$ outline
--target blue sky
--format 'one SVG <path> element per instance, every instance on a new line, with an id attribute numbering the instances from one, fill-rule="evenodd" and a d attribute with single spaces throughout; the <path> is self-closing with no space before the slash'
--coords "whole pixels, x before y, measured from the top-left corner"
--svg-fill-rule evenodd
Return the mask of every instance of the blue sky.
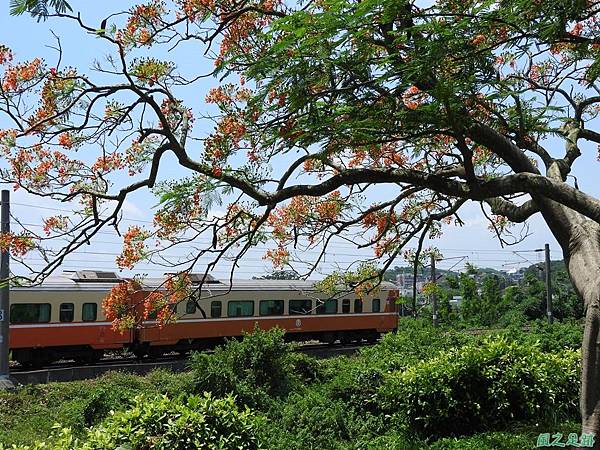
<path id="1" fill-rule="evenodd" d="M 109 49 L 105 42 L 84 32 L 74 23 L 64 20 L 51 19 L 39 23 L 27 16 L 13 17 L 8 16 L 8 1 L 0 14 L 0 42 L 14 50 L 16 60 L 25 60 L 40 56 L 53 66 L 57 53 L 49 47 L 56 44 L 52 31 L 60 37 L 63 50 L 63 66 L 73 66 L 85 73 L 95 59 L 102 60 Z M 530 236 L 522 243 L 513 247 L 502 249 L 497 240 L 489 230 L 478 204 L 471 203 L 464 208 L 461 216 L 465 223 L 463 227 L 447 226 L 442 238 L 435 243 L 447 258 L 468 257 L 468 261 L 477 265 L 494 267 L 500 269 L 509 269 L 541 261 L 542 253 L 528 253 L 514 254 L 514 250 L 529 250 L 543 247 L 545 242 L 549 242 L 555 259 L 561 258 L 557 244 L 540 217 L 536 216 L 529 223 Z M 83 251 L 69 258 L 63 268 L 71 270 L 78 268 L 97 268 L 108 269 L 114 266 L 114 256 L 120 249 L 120 239 L 112 232 L 108 231 Z M 41 218 L 55 213 L 54 209 L 66 207 L 33 196 L 29 196 L 22 191 L 12 192 L 13 214 L 25 223 L 36 225 L 41 223 Z M 580 188 L 593 195 L 600 195 L 596 146 L 583 143 L 583 155 L 575 164 L 573 173 L 577 176 Z M 176 50 L 170 58 L 176 61 L 181 72 L 190 73 L 209 72 L 213 62 L 203 57 L 203 48 L 198 45 L 186 45 Z M 133 2 L 115 1 L 94 2 L 71 0 L 72 5 L 86 23 L 99 25 L 102 19 L 119 8 L 125 8 Z M 126 218 L 132 223 L 142 224 L 152 219 L 151 207 L 157 202 L 147 191 L 131 196 L 125 208 Z M 357 252 L 348 245 L 339 243 L 333 247 L 323 268 L 324 273 L 355 260 L 358 255 L 371 255 L 370 252 Z M 254 249 L 236 274 L 236 278 L 248 278 L 270 271 L 270 265 L 261 259 L 264 249 Z M 181 95 L 187 104 L 193 106 L 197 114 L 207 110 L 204 99 L 209 87 L 218 85 L 218 80 L 205 80 Z M 160 175 L 164 179 L 181 176 L 183 171 L 171 158 L 166 160 Z M 144 272 L 156 276 L 167 270 L 154 266 L 140 265 L 138 272 Z M 553 154 L 558 155 L 563 151 L 561 142 L 545 142 Z M 197 120 L 196 129 L 207 133 L 213 127 L 209 121 Z M 459 259 L 449 259 L 438 264 L 442 268 L 452 267 Z M 218 277 L 226 276 L 228 268 L 226 263 L 214 274 Z M 382 186 L 380 196 L 384 199 L 386 186 Z M 183 250 L 172 254 L 182 254 Z"/>

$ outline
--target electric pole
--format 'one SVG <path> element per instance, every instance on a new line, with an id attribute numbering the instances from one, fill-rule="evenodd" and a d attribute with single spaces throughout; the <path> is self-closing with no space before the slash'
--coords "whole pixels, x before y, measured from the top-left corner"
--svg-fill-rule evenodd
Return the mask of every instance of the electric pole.
<path id="1" fill-rule="evenodd" d="M 431 298 L 432 310 L 433 326 L 436 327 L 438 326 L 438 322 L 437 299 L 435 291 L 435 285 L 437 281 L 436 273 L 435 260 L 435 255 L 433 252 L 431 255 L 431 279 L 432 287 Z"/>
<path id="2" fill-rule="evenodd" d="M 551 276 L 550 257 L 550 250 L 549 245 L 550 244 L 546 243 L 544 248 L 545 252 L 545 273 L 546 295 L 546 302 L 547 316 L 548 322 L 550 325 L 553 321 L 552 298 Z"/>
<path id="3" fill-rule="evenodd" d="M 9 279 L 10 275 L 9 264 L 9 248 L 2 248 L 0 256 L 0 389 L 9 389 L 14 387 L 9 377 L 9 284 Z M 2 234 L 10 232 L 10 205 L 9 190 L 2 190 L 0 197 L 0 231 Z"/>

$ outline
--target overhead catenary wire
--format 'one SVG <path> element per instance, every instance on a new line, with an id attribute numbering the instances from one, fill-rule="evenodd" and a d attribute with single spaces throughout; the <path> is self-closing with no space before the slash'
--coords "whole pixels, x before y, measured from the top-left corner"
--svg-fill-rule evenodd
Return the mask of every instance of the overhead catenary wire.
<path id="1" fill-rule="evenodd" d="M 539 249 L 524 249 L 520 250 L 504 249 L 477 249 L 477 250 L 462 248 L 439 248 L 440 251 L 447 252 L 458 252 L 465 253 L 474 251 L 478 253 L 527 253 L 539 252 Z M 31 204 L 16 202 L 12 202 L 11 205 L 15 205 L 37 209 L 43 209 L 53 211 L 67 212 L 75 214 L 75 211 L 60 208 L 46 207 Z M 148 220 L 127 218 L 126 216 L 120 219 L 125 222 L 133 222 L 151 224 L 155 222 Z M 340 247 L 344 247 L 356 249 L 356 246 L 343 240 L 344 241 L 335 243 Z M 23 222 L 24 225 L 30 226 L 43 227 L 39 224 L 27 223 Z M 103 232 L 102 229 L 99 233 L 103 234 L 116 235 L 116 232 Z M 552 252 L 562 252 L 558 249 L 551 249 Z"/>

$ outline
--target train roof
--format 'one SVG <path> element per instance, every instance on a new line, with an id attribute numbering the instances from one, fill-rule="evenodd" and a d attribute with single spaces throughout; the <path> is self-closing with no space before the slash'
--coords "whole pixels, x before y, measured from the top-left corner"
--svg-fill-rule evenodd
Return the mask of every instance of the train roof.
<path id="1" fill-rule="evenodd" d="M 229 280 L 219 280 L 212 277 L 206 279 L 202 287 L 203 291 L 248 291 L 286 291 L 290 290 L 299 291 L 316 291 L 315 284 L 319 280 L 281 280 L 253 279 L 249 280 L 237 279 L 231 280 L 231 288 Z M 32 286 L 19 286 L 11 287 L 11 290 L 51 290 L 109 291 L 117 282 L 126 279 L 121 277 L 100 279 L 88 278 L 82 279 L 75 273 L 66 272 L 60 275 L 49 277 L 41 284 Z M 145 278 L 142 282 L 143 286 L 150 289 L 159 287 L 164 283 L 165 277 L 159 278 Z M 395 284 L 388 282 L 383 282 L 380 287 L 385 290 L 396 289 Z"/>

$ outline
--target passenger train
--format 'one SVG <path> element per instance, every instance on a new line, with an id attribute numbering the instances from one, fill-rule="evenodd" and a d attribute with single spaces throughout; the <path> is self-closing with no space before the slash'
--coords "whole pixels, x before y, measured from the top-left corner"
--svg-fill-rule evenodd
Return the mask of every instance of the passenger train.
<path id="1" fill-rule="evenodd" d="M 332 299 L 317 290 L 311 281 L 259 280 L 233 281 L 231 286 L 209 276 L 204 281 L 199 300 L 188 300 L 172 306 L 177 320 L 162 327 L 152 320 L 139 321 L 137 326 L 122 333 L 113 329 L 102 310 L 102 301 L 116 283 L 124 281 L 114 273 L 85 270 L 49 278 L 39 286 L 10 288 L 10 308 L 9 345 L 13 359 L 25 366 L 42 366 L 61 359 L 71 359 L 81 363 L 98 361 L 109 350 L 128 349 L 140 357 L 155 357 L 168 352 L 176 351 L 182 353 L 214 347 L 226 338 L 238 337 L 258 325 L 262 330 L 277 326 L 284 329 L 288 340 L 303 341 L 315 340 L 326 343 L 376 340 L 381 333 L 396 330 L 398 317 L 396 301 L 397 292 L 391 283 L 383 283 L 376 294 L 360 298 L 351 294 Z M 133 294 L 130 299 L 132 310 L 143 301 L 144 297 L 162 284 L 165 279 L 146 279 L 142 290 Z M 191 274 L 192 283 L 198 283 L 203 279 L 197 274 Z"/>

